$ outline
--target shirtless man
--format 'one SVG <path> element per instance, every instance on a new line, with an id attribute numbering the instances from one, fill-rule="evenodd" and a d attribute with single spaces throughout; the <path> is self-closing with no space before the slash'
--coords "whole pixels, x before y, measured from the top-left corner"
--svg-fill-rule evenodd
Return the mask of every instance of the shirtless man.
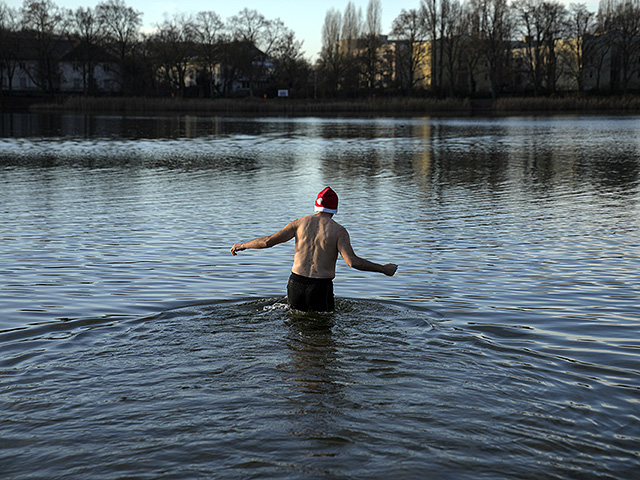
<path id="1" fill-rule="evenodd" d="M 232 256 L 243 250 L 268 248 L 295 238 L 294 262 L 287 287 L 287 296 L 289 304 L 294 308 L 304 311 L 330 311 L 334 309 L 333 281 L 338 252 L 349 266 L 359 270 L 377 272 L 390 276 L 394 275 L 398 266 L 391 263 L 383 265 L 358 257 L 353 250 L 347 230 L 332 219 L 333 215 L 337 213 L 338 197 L 330 187 L 327 187 L 318 194 L 315 204 L 315 214 L 306 216 L 293 221 L 274 234 L 252 240 L 248 242 L 234 244 L 231 250 Z"/>

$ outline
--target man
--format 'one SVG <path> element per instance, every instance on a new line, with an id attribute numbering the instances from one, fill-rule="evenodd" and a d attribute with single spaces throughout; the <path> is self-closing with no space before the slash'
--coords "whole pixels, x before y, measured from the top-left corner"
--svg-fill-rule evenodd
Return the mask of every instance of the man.
<path id="1" fill-rule="evenodd" d="M 398 266 L 391 263 L 383 265 L 358 257 L 353 250 L 347 230 L 332 219 L 333 215 L 337 213 L 338 203 L 338 196 L 329 186 L 318 194 L 315 204 L 315 214 L 306 216 L 293 221 L 274 234 L 252 240 L 248 242 L 234 244 L 231 250 L 232 256 L 243 250 L 268 248 L 295 238 L 294 262 L 287 287 L 288 302 L 293 308 L 304 311 L 330 311 L 334 309 L 333 280 L 335 276 L 335 267 L 339 253 L 349 266 L 359 270 L 377 272 L 390 276 L 394 275 Z"/>

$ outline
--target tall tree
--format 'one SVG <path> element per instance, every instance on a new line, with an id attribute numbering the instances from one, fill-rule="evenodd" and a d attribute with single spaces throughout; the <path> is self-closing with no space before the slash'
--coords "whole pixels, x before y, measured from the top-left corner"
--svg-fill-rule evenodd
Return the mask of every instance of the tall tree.
<path id="1" fill-rule="evenodd" d="M 563 44 L 561 52 L 564 62 L 568 69 L 571 77 L 575 83 L 579 92 L 584 92 L 585 88 L 585 79 L 587 69 L 594 66 L 594 50 L 596 46 L 596 41 L 594 34 L 596 25 L 595 20 L 595 13 L 588 10 L 585 4 L 578 4 L 574 3 L 570 5 L 568 17 L 567 32 L 568 37 Z"/>
<path id="2" fill-rule="evenodd" d="M 187 76 L 194 51 L 194 28 L 192 18 L 188 16 L 176 14 L 171 18 L 166 18 L 162 24 L 157 25 L 156 33 L 153 35 L 149 44 L 161 72 L 172 93 L 182 97 L 185 91 Z"/>
<path id="3" fill-rule="evenodd" d="M 483 73 L 479 70 L 486 61 L 486 57 L 483 45 L 483 36 L 482 32 L 483 16 L 480 8 L 477 8 L 477 0 L 470 0 L 465 5 L 465 15 L 468 20 L 468 29 L 469 36 L 468 41 L 465 47 L 465 60 L 469 77 L 469 90 L 473 95 L 477 90 L 477 77 Z"/>
<path id="4" fill-rule="evenodd" d="M 365 81 L 370 94 L 372 93 L 376 85 L 376 78 L 379 72 L 379 65 L 380 63 L 378 55 L 382 44 L 381 39 L 382 28 L 381 23 L 381 18 L 382 12 L 380 0 L 369 0 L 364 28 L 364 36 L 365 48 L 362 56 L 363 70 Z"/>
<path id="5" fill-rule="evenodd" d="M 451 20 L 450 16 L 451 10 L 451 0 L 421 0 L 421 11 L 427 23 L 431 44 L 431 83 L 432 89 L 436 92 L 441 93 L 443 85 L 443 80 L 445 56 L 444 50 L 445 46 L 443 41 L 446 37 L 447 25 Z"/>
<path id="6" fill-rule="evenodd" d="M 228 22 L 235 48 L 238 54 L 235 58 L 239 69 L 248 80 L 250 95 L 253 95 L 256 84 L 265 80 L 269 72 L 269 65 L 268 58 L 272 53 L 278 39 L 285 35 L 287 30 L 283 23 L 280 19 L 268 20 L 259 12 L 245 8 L 237 15 L 230 18 Z"/>
<path id="7" fill-rule="evenodd" d="M 440 5 L 439 0 L 421 0 L 421 14 L 425 19 L 427 25 L 427 29 L 429 33 L 430 49 L 430 53 L 429 78 L 432 91 L 439 92 L 441 84 L 441 78 L 440 70 L 441 58 L 440 51 L 438 47 L 439 29 L 440 23 L 442 16 L 439 9 Z"/>
<path id="8" fill-rule="evenodd" d="M 361 9 L 357 9 L 352 1 L 349 1 L 342 17 L 342 30 L 340 43 L 345 60 L 344 70 L 340 86 L 342 91 L 348 95 L 353 95 L 357 92 L 360 81 L 361 69 L 357 57 L 359 52 L 360 44 L 359 46 L 363 28 L 362 13 Z"/>
<path id="9" fill-rule="evenodd" d="M 639 70 L 640 46 L 640 0 L 621 0 L 614 4 L 614 13 L 612 25 L 614 34 L 613 41 L 618 65 L 620 90 L 626 94 L 630 87 L 632 78 L 637 75 Z"/>
<path id="10" fill-rule="evenodd" d="M 517 19 L 517 23 L 524 38 L 526 54 L 525 58 L 534 92 L 537 96 L 545 88 L 550 92 L 554 92 L 557 80 L 561 72 L 558 68 L 557 55 L 557 44 L 565 32 L 567 21 L 567 12 L 564 6 L 555 0 L 518 0 L 513 4 Z"/>
<path id="11" fill-rule="evenodd" d="M 63 11 L 50 0 L 25 0 L 21 10 L 24 29 L 33 35 L 35 53 L 37 58 L 35 63 L 26 63 L 22 64 L 23 69 L 34 83 L 45 93 L 54 93 L 59 87 L 59 81 L 58 61 L 55 50 L 58 37 L 64 34 L 65 28 L 65 16 Z"/>
<path id="12" fill-rule="evenodd" d="M 396 45 L 396 69 L 397 80 L 401 88 L 407 93 L 412 94 L 418 85 L 425 80 L 426 64 L 429 54 L 427 46 L 428 28 L 423 15 L 416 9 L 404 10 L 393 20 L 392 31 L 397 40 Z"/>
<path id="13" fill-rule="evenodd" d="M 543 59 L 544 53 L 544 43 L 543 41 L 544 29 L 539 9 L 540 0 L 516 0 L 513 5 L 514 10 L 516 17 L 516 23 L 524 40 L 524 58 L 529 78 L 530 83 L 533 87 L 534 95 L 537 96 L 540 94 L 544 77 L 544 63 Z"/>
<path id="14" fill-rule="evenodd" d="M 361 10 L 356 10 L 354 3 L 350 0 L 345 8 L 345 11 L 342 17 L 342 31 L 341 35 L 343 46 L 348 55 L 352 55 L 357 46 L 358 39 L 360 38 L 362 30 L 362 14 Z"/>
<path id="15" fill-rule="evenodd" d="M 142 24 L 142 13 L 130 7 L 127 7 L 123 0 L 107 0 L 96 5 L 96 12 L 105 29 L 106 44 L 116 56 L 119 60 L 120 68 L 120 78 L 122 90 L 125 94 L 129 92 L 129 84 L 133 79 L 128 78 L 127 74 L 128 60 L 132 58 L 139 39 L 139 31 Z"/>
<path id="16" fill-rule="evenodd" d="M 557 0 L 549 0 L 542 3 L 541 9 L 545 27 L 545 32 L 544 36 L 546 55 L 546 86 L 549 92 L 555 93 L 557 82 L 563 72 L 561 66 L 562 66 L 558 61 L 558 55 L 557 46 L 566 33 L 568 12 L 565 6 Z"/>
<path id="17" fill-rule="evenodd" d="M 207 88 L 209 96 L 214 96 L 218 90 L 215 81 L 215 73 L 221 59 L 221 48 L 224 25 L 219 15 L 212 11 L 202 11 L 197 13 L 194 22 L 194 33 L 200 62 L 202 76 Z"/>
<path id="18" fill-rule="evenodd" d="M 100 46 L 103 41 L 103 25 L 93 8 L 89 8 L 78 7 L 75 11 L 71 12 L 69 33 L 71 38 L 77 42 L 77 49 L 80 69 L 82 74 L 83 86 L 83 93 L 86 95 L 95 91 L 96 87 L 94 73 L 95 63 L 99 61 L 98 54 Z"/>
<path id="19" fill-rule="evenodd" d="M 284 88 L 289 89 L 290 96 L 302 96 L 307 87 L 310 71 L 310 66 L 303 56 L 302 47 L 302 42 L 295 38 L 295 33 L 290 30 L 277 41 L 273 49 L 274 77 L 278 88 Z"/>
<path id="20" fill-rule="evenodd" d="M 18 65 L 19 59 L 20 40 L 19 35 L 20 25 L 20 21 L 17 10 L 8 6 L 3 1 L 0 5 L 0 79 L 7 78 L 7 89 L 10 94 L 13 89 L 13 78 Z M 4 85 L 0 85 L 0 95 L 2 95 Z"/>
<path id="21" fill-rule="evenodd" d="M 489 71 L 492 98 L 497 98 L 507 80 L 507 69 L 511 54 L 512 20 L 507 0 L 474 0 L 479 13 L 478 39 L 485 56 Z"/>
<path id="22" fill-rule="evenodd" d="M 611 53 L 613 49 L 612 18 L 613 20 L 613 4 L 615 0 L 600 0 L 598 11 L 596 15 L 596 22 L 595 33 L 593 41 L 592 60 L 596 77 L 596 92 L 602 89 L 602 83 L 608 80 L 609 88 L 612 88 L 611 67 Z"/>
<path id="23" fill-rule="evenodd" d="M 322 47 L 318 64 L 325 89 L 335 94 L 339 87 L 341 79 L 344 73 L 345 63 L 345 56 L 344 49 L 341 48 L 342 14 L 337 10 L 332 8 L 326 12 L 322 30 Z"/>
<path id="24" fill-rule="evenodd" d="M 443 17 L 442 21 L 443 29 L 443 34 L 441 40 L 442 44 L 443 64 L 449 83 L 448 87 L 449 95 L 454 95 L 456 91 L 458 76 L 461 66 L 465 58 L 465 49 L 468 43 L 468 37 L 469 19 L 461 3 L 457 0 L 453 0 L 447 4 L 447 9 L 443 11 Z"/>

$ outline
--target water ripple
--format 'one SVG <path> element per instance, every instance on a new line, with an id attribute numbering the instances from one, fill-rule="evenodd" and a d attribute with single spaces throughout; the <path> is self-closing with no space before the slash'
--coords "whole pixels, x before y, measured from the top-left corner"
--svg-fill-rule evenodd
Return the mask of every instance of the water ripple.
<path id="1" fill-rule="evenodd" d="M 516 335 L 512 326 L 464 330 L 452 328 L 434 312 L 391 304 L 340 300 L 336 314 L 313 315 L 294 313 L 277 299 L 192 304 L 149 317 L 80 319 L 5 332 L 0 338 L 3 348 L 1 397 L 12 433 L 2 455 L 7 474 L 20 473 L 26 453 L 41 460 L 30 469 L 31 475 L 53 475 L 58 464 L 79 472 L 90 463 L 94 474 L 105 476 L 124 471 L 133 476 L 160 474 L 187 463 L 208 476 L 232 472 L 282 476 L 308 470 L 360 477 L 376 472 L 392 472 L 399 456 L 409 477 L 429 469 L 434 474 L 471 479 L 479 469 L 518 479 L 535 467 L 559 476 L 625 476 L 624 458 L 629 466 L 637 459 L 637 435 L 627 428 L 636 419 L 633 397 L 620 391 L 629 387 L 596 379 L 616 377 L 616 368 L 580 363 L 562 355 L 544 354 L 521 345 L 533 346 L 539 333 L 523 327 L 528 336 Z M 91 437 L 78 437 L 77 432 L 92 431 Z"/>
<path id="2" fill-rule="evenodd" d="M 636 117 L 468 119 L 357 119 L 73 118 L 36 134 L 22 132 L 20 122 L 0 140 L 0 402 L 5 413 L 0 464 L 8 477 L 195 477 L 324 477 L 367 478 L 387 476 L 462 478 L 528 478 L 631 478 L 638 465 L 639 348 L 640 172 Z M 287 221 L 311 212 L 314 194 L 328 183 L 341 195 L 338 221 L 348 227 L 356 253 L 368 259 L 401 265 L 393 279 L 354 270 L 339 260 L 335 288 L 339 309 L 330 315 L 303 315 L 288 310 L 283 297 L 293 253 L 292 243 L 231 257 L 230 244 L 276 231 Z"/>

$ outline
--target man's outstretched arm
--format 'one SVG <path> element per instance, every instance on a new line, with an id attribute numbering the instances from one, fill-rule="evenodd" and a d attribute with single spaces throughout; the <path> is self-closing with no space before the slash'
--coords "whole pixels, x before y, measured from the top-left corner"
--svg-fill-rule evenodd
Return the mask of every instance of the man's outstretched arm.
<path id="1" fill-rule="evenodd" d="M 296 230 L 296 221 L 292 221 L 279 231 L 271 235 L 257 238 L 248 242 L 238 243 L 234 244 L 231 249 L 231 255 L 237 255 L 237 252 L 247 249 L 258 249 L 269 248 L 278 244 L 286 242 L 294 238 Z"/>
<path id="2" fill-rule="evenodd" d="M 346 230 L 338 237 L 338 250 L 348 266 L 363 271 L 369 271 L 382 273 L 388 276 L 393 276 L 397 270 L 398 266 L 395 264 L 390 263 L 382 265 L 359 257 L 355 254 L 351 245 L 348 232 Z"/>

